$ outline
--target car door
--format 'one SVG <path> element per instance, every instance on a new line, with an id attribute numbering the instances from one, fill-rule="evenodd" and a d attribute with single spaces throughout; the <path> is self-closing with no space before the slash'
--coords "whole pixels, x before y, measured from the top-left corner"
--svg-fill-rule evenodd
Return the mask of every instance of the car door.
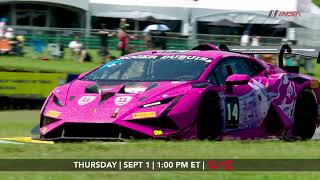
<path id="1" fill-rule="evenodd" d="M 223 129 L 228 130 L 234 130 L 250 128 L 255 128 L 260 126 L 265 118 L 271 102 L 267 95 L 267 89 L 268 79 L 262 75 L 258 74 L 264 70 L 262 66 L 249 59 L 241 57 L 229 57 L 221 60 L 214 68 L 211 73 L 208 77 L 208 81 L 216 85 L 224 87 L 224 90 L 220 92 L 221 102 L 221 108 L 223 119 Z M 247 75 L 251 77 L 250 81 L 246 85 L 241 85 L 233 86 L 233 90 L 231 92 L 226 90 L 226 79 L 233 74 L 243 74 Z"/>

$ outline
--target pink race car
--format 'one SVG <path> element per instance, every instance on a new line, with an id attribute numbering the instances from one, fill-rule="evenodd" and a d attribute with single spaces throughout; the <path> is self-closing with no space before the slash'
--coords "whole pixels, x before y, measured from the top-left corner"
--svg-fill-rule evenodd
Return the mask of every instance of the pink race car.
<path id="1" fill-rule="evenodd" d="M 46 140 L 73 139 L 121 139 L 142 138 L 165 139 L 222 139 L 226 137 L 231 137 L 239 139 L 276 137 L 283 138 L 297 138 L 308 139 L 312 137 L 319 122 L 320 81 L 308 76 L 298 74 L 299 66 L 283 67 L 283 55 L 288 54 L 299 54 L 312 57 L 316 55 L 307 55 L 303 52 L 311 53 L 305 49 L 292 49 L 287 45 L 277 48 L 229 48 L 223 44 L 218 47 L 210 45 L 200 45 L 191 50 L 184 51 L 176 50 L 162 51 L 164 50 L 146 51 L 127 55 L 111 61 L 89 72 L 83 73 L 75 80 L 70 83 L 55 88 L 48 97 L 41 110 L 40 127 L 40 139 Z M 264 53 L 272 54 L 279 53 L 279 68 L 255 58 L 253 54 L 262 54 Z"/>

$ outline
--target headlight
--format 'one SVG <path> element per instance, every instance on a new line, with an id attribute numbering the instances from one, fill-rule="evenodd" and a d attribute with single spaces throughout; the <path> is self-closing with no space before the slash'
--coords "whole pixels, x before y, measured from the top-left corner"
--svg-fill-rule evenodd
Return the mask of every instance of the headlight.
<path id="1" fill-rule="evenodd" d="M 143 105 L 143 108 L 151 107 L 154 106 L 159 105 L 162 103 L 159 101 L 156 102 Z"/>
<path id="2" fill-rule="evenodd" d="M 163 104 L 166 104 L 170 102 L 177 97 L 170 97 L 172 98 L 168 98 L 163 100 L 158 101 L 143 105 L 141 106 L 144 108 L 155 106 Z"/>

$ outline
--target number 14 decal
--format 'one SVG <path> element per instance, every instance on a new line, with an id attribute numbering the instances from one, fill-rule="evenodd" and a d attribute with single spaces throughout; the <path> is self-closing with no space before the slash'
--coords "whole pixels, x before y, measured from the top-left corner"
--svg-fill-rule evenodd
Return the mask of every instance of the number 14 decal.
<path id="1" fill-rule="evenodd" d="M 231 129 L 238 128 L 239 124 L 240 113 L 239 102 L 238 98 L 236 97 L 226 97 L 225 102 L 225 128 Z"/>
<path id="2" fill-rule="evenodd" d="M 238 111 L 238 106 L 237 104 L 233 104 L 233 109 L 232 106 L 231 108 L 232 104 L 227 104 L 228 116 L 228 121 L 234 120 L 232 119 L 238 120 L 238 113 L 239 109 Z"/>

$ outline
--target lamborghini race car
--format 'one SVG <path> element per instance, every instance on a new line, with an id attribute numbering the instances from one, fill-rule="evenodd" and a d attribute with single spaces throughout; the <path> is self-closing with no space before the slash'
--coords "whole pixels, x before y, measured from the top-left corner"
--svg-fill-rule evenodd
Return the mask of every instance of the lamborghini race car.
<path id="1" fill-rule="evenodd" d="M 190 50 L 153 50 L 130 54 L 111 61 L 89 72 L 81 74 L 76 80 L 55 88 L 45 102 L 41 111 L 40 126 L 40 139 L 47 140 L 72 139 L 119 139 L 142 138 L 165 139 L 222 139 L 228 137 L 240 139 L 277 137 L 282 138 L 299 138 L 308 139 L 312 137 L 319 122 L 320 83 L 315 79 L 305 75 L 298 74 L 299 67 L 292 66 L 288 67 L 283 66 L 283 57 L 287 54 L 297 54 L 314 57 L 303 53 L 309 51 L 302 49 L 294 49 L 285 44 L 280 48 L 229 48 L 224 45 L 216 46 L 209 44 L 207 45 L 200 45 Z M 254 54 L 264 54 L 279 54 L 279 67 L 255 58 Z"/>

